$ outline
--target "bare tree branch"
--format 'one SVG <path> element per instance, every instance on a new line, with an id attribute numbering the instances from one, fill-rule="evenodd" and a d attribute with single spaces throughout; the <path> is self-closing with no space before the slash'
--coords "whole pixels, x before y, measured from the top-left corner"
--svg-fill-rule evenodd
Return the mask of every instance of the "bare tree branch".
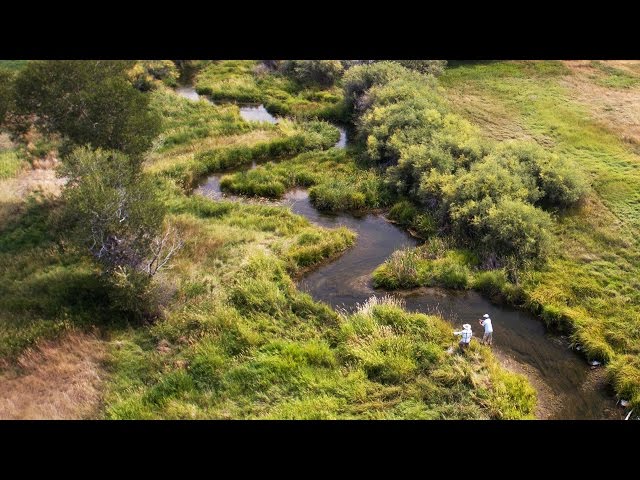
<path id="1" fill-rule="evenodd" d="M 151 252 L 151 257 L 147 264 L 145 271 L 151 276 L 155 275 L 159 271 L 164 268 L 168 268 L 168 264 L 172 257 L 184 246 L 184 242 L 178 232 L 173 226 L 169 226 L 164 234 L 153 239 L 150 246 Z"/>

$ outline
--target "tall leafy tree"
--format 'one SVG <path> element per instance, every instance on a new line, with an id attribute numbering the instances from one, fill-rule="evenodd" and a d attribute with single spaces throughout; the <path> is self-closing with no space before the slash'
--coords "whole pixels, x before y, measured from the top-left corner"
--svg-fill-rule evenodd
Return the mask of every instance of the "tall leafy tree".
<path id="1" fill-rule="evenodd" d="M 60 134 L 65 141 L 63 153 L 68 152 L 73 145 L 89 145 L 93 147 L 120 151 L 136 158 L 149 148 L 154 137 L 159 133 L 160 119 L 148 109 L 149 97 L 135 88 L 128 79 L 127 73 L 134 63 L 129 61 L 82 60 L 49 60 L 30 62 L 18 75 L 15 84 L 15 112 L 19 120 L 14 127 L 17 131 L 23 131 L 33 124 L 45 132 Z"/>

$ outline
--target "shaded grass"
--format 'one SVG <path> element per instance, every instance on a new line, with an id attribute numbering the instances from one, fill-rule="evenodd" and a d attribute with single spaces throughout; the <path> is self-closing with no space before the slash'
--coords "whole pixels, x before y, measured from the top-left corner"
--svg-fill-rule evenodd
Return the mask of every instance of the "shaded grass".
<path id="1" fill-rule="evenodd" d="M 45 198 L 31 197 L 26 206 L 13 218 L 0 228 L 0 359 L 13 360 L 26 348 L 32 346 L 41 338 L 52 338 L 73 326 L 87 326 L 95 323 L 108 323 L 111 314 L 115 313 L 108 308 L 107 292 L 103 289 L 94 267 L 76 252 L 63 249 L 56 241 L 60 233 L 56 220 L 57 204 Z"/>
<path id="2" fill-rule="evenodd" d="M 28 61 L 29 60 L 0 60 L 0 68 L 4 68 L 10 70 L 18 71 L 23 69 L 26 65 Z"/>

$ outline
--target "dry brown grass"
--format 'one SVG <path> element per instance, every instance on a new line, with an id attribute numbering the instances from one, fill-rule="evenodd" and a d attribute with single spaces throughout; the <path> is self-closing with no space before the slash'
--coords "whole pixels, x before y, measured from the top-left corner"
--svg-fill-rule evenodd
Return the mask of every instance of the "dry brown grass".
<path id="1" fill-rule="evenodd" d="M 525 140 L 535 140 L 540 144 L 549 148 L 553 147 L 553 140 L 546 136 L 540 135 L 534 139 L 517 120 L 516 116 L 501 103 L 493 101 L 474 90 L 461 85 L 455 88 L 448 88 L 445 92 L 453 111 L 468 119 L 475 124 L 481 126 L 481 133 L 488 138 L 499 141 L 514 139 Z"/>
<path id="2" fill-rule="evenodd" d="M 591 116 L 605 128 L 626 142 L 640 147 L 640 85 L 623 89 L 606 87 L 595 82 L 603 74 L 588 61 L 574 61 L 563 62 L 573 72 L 562 80 L 562 84 L 569 89 L 571 99 L 585 106 L 590 110 Z M 640 76 L 640 61 L 603 61 L 602 63 L 622 70 L 634 76 Z"/>
<path id="3" fill-rule="evenodd" d="M 10 137 L 7 133 L 1 132 L 0 135 L 0 150 L 8 149 L 13 148 L 15 144 L 14 143 L 10 138 Z"/>
<path id="4" fill-rule="evenodd" d="M 93 335 L 73 332 L 58 340 L 43 342 L 37 348 L 25 351 L 18 360 L 18 366 L 0 375 L 0 419 L 74 419 L 95 418 L 101 404 L 104 377 L 103 364 L 106 357 L 106 344 Z"/>
<path id="5" fill-rule="evenodd" d="M 55 172 L 52 168 L 46 168 L 44 169 L 38 168 L 25 171 L 16 178 L 0 181 L 0 201 L 24 199 L 30 193 L 36 190 L 41 190 L 44 194 L 57 196 L 60 192 L 66 180 L 56 177 Z"/>
<path id="6" fill-rule="evenodd" d="M 489 102 L 476 92 L 463 88 L 457 89 L 447 89 L 446 93 L 454 110 L 477 125 L 481 125 L 483 133 L 487 136 L 496 140 L 517 139 L 526 139 L 531 140 L 532 138 L 523 128 L 514 121 L 513 116 L 500 104 L 493 102 Z"/>

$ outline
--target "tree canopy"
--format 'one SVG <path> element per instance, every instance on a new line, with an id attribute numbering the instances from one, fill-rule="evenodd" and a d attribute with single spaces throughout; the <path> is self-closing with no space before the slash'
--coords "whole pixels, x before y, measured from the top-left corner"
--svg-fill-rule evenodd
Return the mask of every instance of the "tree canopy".
<path id="1" fill-rule="evenodd" d="M 14 127 L 17 131 L 25 131 L 32 124 L 47 133 L 59 133 L 65 141 L 63 153 L 70 151 L 72 145 L 88 145 L 97 148 L 117 150 L 132 156 L 139 156 L 150 147 L 152 140 L 159 133 L 160 119 L 148 109 L 149 97 L 135 88 L 129 79 L 127 73 L 135 63 L 127 61 L 84 60 L 49 60 L 30 62 L 18 75 L 15 82 L 15 112 L 19 120 Z"/>

